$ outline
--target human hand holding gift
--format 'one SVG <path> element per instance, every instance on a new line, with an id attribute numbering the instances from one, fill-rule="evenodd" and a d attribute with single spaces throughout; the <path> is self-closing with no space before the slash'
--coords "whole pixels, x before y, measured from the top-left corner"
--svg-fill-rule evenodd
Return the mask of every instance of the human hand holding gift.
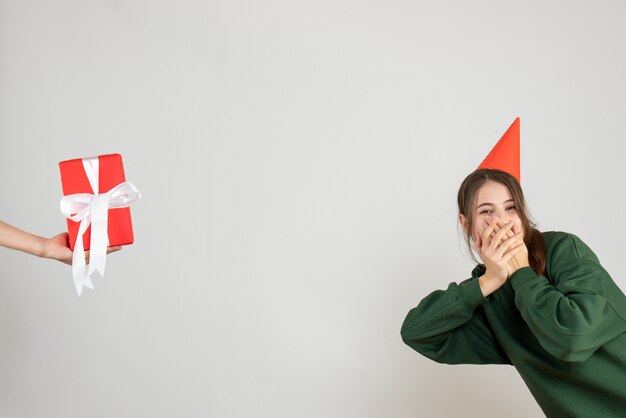
<path id="1" fill-rule="evenodd" d="M 58 234 L 51 238 L 46 239 L 44 257 L 59 261 L 72 266 L 73 251 L 70 249 L 69 242 L 69 234 L 66 232 Z M 121 246 L 107 247 L 107 254 L 121 250 Z M 89 251 L 85 251 L 85 262 L 89 263 Z"/>
<path id="2" fill-rule="evenodd" d="M 0 246 L 20 251 L 40 257 L 52 259 L 71 265 L 73 253 L 69 246 L 69 237 L 68 233 L 64 233 L 58 234 L 51 238 L 42 237 L 23 230 L 0 220 Z M 120 250 L 122 246 L 116 246 L 107 248 L 107 253 L 114 252 Z M 85 258 L 87 262 L 89 258 L 89 251 L 85 251 Z"/>
<path id="3" fill-rule="evenodd" d="M 103 276 L 105 271 L 107 248 L 130 244 L 134 241 L 129 205 L 142 195 L 131 183 L 126 182 L 121 156 L 116 154 L 70 160 L 59 163 L 64 195 L 60 204 L 62 213 L 68 218 L 69 246 L 72 251 L 72 270 L 77 293 L 81 294 L 83 286 L 93 288 L 90 276 L 97 270 Z M 85 250 L 90 250 L 90 264 L 86 265 Z"/>

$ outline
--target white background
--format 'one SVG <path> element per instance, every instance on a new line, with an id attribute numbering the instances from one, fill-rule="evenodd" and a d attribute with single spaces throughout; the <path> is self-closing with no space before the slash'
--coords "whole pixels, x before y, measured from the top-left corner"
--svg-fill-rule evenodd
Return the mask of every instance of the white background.
<path id="1" fill-rule="evenodd" d="M 455 194 L 463 178 L 477 166 L 517 115 L 522 119 L 522 184 L 540 229 L 573 231 L 591 246 L 619 285 L 626 288 L 623 170 L 626 81 L 626 7 L 621 1 L 327 1 L 1 0 L 0 9 L 0 219 L 34 233 L 50 237 L 66 228 L 58 207 L 61 191 L 58 161 L 114 152 L 123 154 L 127 178 L 145 194 L 132 208 L 136 243 L 109 257 L 105 279 L 95 278 L 95 290 L 76 297 L 69 266 L 0 248 L 0 416 L 5 417 L 501 417 L 542 417 L 541 412 L 512 366 L 443 366 L 423 358 L 402 343 L 399 332 L 405 314 L 431 291 L 468 277 L 473 265 L 465 255 L 456 222 Z"/>

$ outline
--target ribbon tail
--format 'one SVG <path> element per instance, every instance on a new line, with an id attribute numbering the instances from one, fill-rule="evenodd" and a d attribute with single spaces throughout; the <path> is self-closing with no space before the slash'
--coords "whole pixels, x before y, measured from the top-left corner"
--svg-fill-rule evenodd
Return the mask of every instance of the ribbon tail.
<path id="1" fill-rule="evenodd" d="M 88 215 L 80 222 L 79 230 L 76 239 L 72 260 L 72 270 L 74 282 L 78 295 L 80 296 L 84 286 L 93 289 L 93 285 L 89 276 L 85 260 L 85 254 L 83 244 L 83 236 L 90 223 L 90 216 Z"/>
<path id="2" fill-rule="evenodd" d="M 100 195 L 93 198 L 92 205 L 91 232 L 89 274 L 89 277 L 95 271 L 99 272 L 101 276 L 104 276 L 106 264 L 106 258 L 108 242 L 108 214 L 109 198 L 105 195 Z"/>

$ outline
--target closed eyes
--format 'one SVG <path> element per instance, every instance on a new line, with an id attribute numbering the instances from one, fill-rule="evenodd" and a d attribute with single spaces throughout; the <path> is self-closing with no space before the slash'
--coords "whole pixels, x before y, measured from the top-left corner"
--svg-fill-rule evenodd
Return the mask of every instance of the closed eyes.
<path id="1" fill-rule="evenodd" d="M 493 211 L 489 209 L 486 209 L 478 213 L 481 214 L 489 214 L 493 213 Z M 509 211 L 516 210 L 516 208 L 515 206 L 511 206 L 509 207 L 508 207 L 504 210 Z"/>

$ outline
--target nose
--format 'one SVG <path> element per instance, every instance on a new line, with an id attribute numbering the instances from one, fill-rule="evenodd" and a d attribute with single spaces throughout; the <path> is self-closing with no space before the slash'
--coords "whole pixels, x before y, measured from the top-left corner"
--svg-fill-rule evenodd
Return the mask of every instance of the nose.
<path id="1" fill-rule="evenodd" d="M 491 215 L 486 218 L 486 220 L 488 224 L 494 221 L 494 219 L 498 219 L 503 222 L 507 223 L 512 221 L 510 213 L 506 211 L 502 210 L 503 211 L 497 211 L 495 212 Z"/>
<path id="2" fill-rule="evenodd" d="M 497 216 L 501 219 L 502 222 L 507 223 L 513 222 L 513 214 L 509 211 L 503 211 L 497 214 Z"/>

